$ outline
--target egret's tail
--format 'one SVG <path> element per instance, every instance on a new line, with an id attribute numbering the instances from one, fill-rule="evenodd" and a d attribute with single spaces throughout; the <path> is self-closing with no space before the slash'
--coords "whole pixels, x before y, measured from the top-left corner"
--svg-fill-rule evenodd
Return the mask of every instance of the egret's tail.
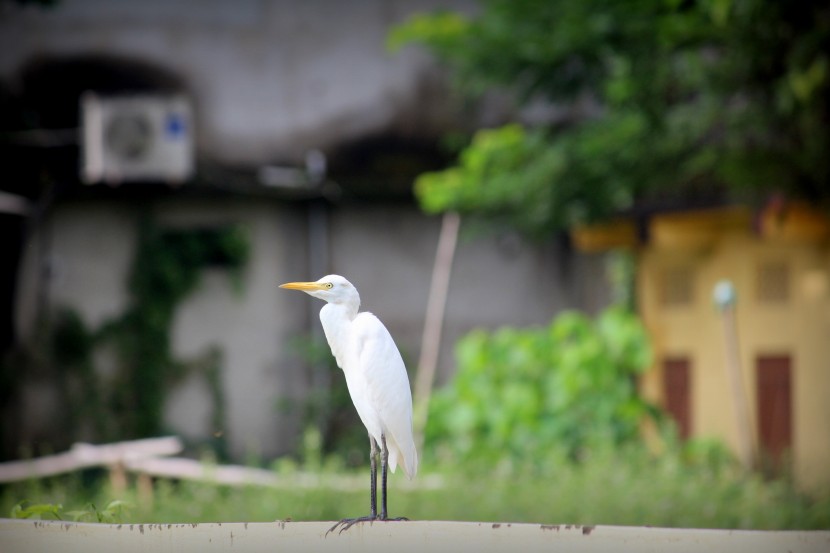
<path id="1" fill-rule="evenodd" d="M 387 446 L 389 453 L 389 468 L 394 473 L 398 464 L 401 464 L 408 479 L 412 479 L 416 475 L 418 467 L 418 457 L 414 442 L 414 440 L 408 440 L 402 448 L 393 437 L 387 439 Z"/>

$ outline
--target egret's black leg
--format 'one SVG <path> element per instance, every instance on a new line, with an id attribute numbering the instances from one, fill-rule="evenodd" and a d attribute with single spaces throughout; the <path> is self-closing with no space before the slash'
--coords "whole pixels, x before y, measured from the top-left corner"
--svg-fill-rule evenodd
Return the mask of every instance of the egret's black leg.
<path id="1" fill-rule="evenodd" d="M 370 478 L 370 516 L 374 519 L 377 515 L 377 463 L 378 449 L 377 444 L 374 438 L 370 436 Z"/>
<path id="2" fill-rule="evenodd" d="M 386 520 L 388 512 L 387 509 L 387 481 L 388 459 L 388 451 L 385 436 L 382 434 L 381 441 L 381 486 L 382 497 L 381 502 L 381 514 L 380 516 L 381 520 Z"/>
<path id="3" fill-rule="evenodd" d="M 343 519 L 338 522 L 329 529 L 326 534 L 334 530 L 342 524 L 341 533 L 357 523 L 365 521 L 373 521 L 378 519 L 377 512 L 377 457 L 379 452 L 377 444 L 374 438 L 370 434 L 369 438 L 370 442 L 370 515 L 361 517 Z M 384 513 L 385 511 L 385 480 L 386 474 L 384 470 L 383 475 L 384 489 Z"/>
<path id="4" fill-rule="evenodd" d="M 388 451 L 385 436 L 382 434 L 381 445 L 381 495 L 381 511 L 379 520 L 387 521 L 391 520 L 393 521 L 410 520 L 405 517 L 399 517 L 392 519 L 388 518 L 387 501 L 387 481 L 388 459 Z"/>

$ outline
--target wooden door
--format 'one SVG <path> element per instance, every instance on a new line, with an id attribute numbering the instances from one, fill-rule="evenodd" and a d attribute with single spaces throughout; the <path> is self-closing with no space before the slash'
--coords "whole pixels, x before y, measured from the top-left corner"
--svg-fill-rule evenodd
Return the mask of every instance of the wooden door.
<path id="1" fill-rule="evenodd" d="M 787 355 L 775 355 L 773 356 L 761 356 L 756 359 L 757 387 L 756 399 L 757 403 L 759 442 L 763 459 L 775 467 L 780 467 L 783 455 L 792 448 L 792 391 L 791 358 Z"/>
<path id="2" fill-rule="evenodd" d="M 683 439 L 688 439 L 691 434 L 691 408 L 690 385 L 690 360 L 685 357 L 674 357 L 663 359 L 663 387 L 665 402 L 665 408 L 676 422 L 679 436 Z"/>

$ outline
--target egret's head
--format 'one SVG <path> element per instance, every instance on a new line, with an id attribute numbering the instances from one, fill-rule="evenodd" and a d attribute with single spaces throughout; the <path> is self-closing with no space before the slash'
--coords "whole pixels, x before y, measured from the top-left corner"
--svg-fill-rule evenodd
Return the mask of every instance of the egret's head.
<path id="1" fill-rule="evenodd" d="M 346 279 L 339 275 L 328 275 L 314 282 L 291 282 L 280 285 L 280 288 L 303 291 L 312 296 L 323 300 L 329 303 L 340 304 L 348 304 L 359 305 L 360 300 L 359 295 L 355 287 Z"/>

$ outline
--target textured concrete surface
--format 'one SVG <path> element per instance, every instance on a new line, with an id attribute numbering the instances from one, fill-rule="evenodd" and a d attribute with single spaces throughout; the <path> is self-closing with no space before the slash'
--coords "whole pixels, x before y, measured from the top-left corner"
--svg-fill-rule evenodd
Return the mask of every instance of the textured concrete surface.
<path id="1" fill-rule="evenodd" d="M 765 553 L 770 552 L 812 553 L 830 550 L 830 531 L 760 531 L 673 529 L 642 527 L 629 527 L 426 521 L 406 522 L 379 522 L 357 525 L 342 533 L 328 532 L 333 522 L 214 523 L 206 524 L 79 524 L 54 521 L 0 520 L 0 548 L 6 553 L 57 551 L 66 553 L 110 550 L 124 553 L 154 551 L 188 552 L 233 551 L 358 551 L 362 552 L 391 551 L 398 553 L 429 551 L 480 552 L 513 550 L 522 552 L 549 551 L 685 552 L 714 551 Z"/>

